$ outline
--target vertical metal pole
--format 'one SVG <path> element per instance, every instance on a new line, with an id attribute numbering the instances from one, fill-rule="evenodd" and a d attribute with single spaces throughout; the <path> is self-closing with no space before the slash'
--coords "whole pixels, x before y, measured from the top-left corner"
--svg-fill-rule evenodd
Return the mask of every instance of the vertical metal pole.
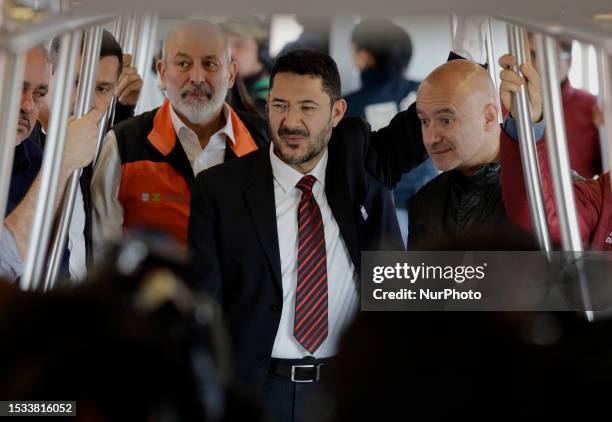
<path id="1" fill-rule="evenodd" d="M 604 171 L 609 171 L 609 163 L 612 163 L 612 57 L 606 53 L 602 48 L 597 48 L 597 60 L 599 91 L 598 105 L 604 116 L 604 124 L 599 129 L 600 141 L 601 147 L 602 163 Z"/>
<path id="2" fill-rule="evenodd" d="M 2 217 L 0 221 L 4 221 L 13 163 L 19 115 L 19 107 L 24 75 L 25 65 L 25 56 L 22 54 L 16 54 L 8 52 L 2 52 L 0 55 L 0 89 L 0 216 Z"/>
<path id="3" fill-rule="evenodd" d="M 82 37 L 82 30 L 62 34 L 61 39 L 56 77 L 57 94 L 53 99 L 52 110 L 50 117 L 41 173 L 40 185 L 32 230 L 29 241 L 27 257 L 24 272 L 20 281 L 21 288 L 25 290 L 34 289 L 39 289 L 42 285 L 43 270 L 46 260 L 47 247 L 53 222 L 54 207 L 59 183 L 61 165 L 57 165 L 62 162 L 67 126 L 67 122 L 70 109 L 70 95 L 60 95 L 72 91 L 73 72 Z"/>
<path id="4" fill-rule="evenodd" d="M 124 48 L 132 17 L 132 13 L 127 13 L 117 17 L 115 21 L 114 29 L 113 34 L 118 44 L 121 46 L 123 53 L 125 53 Z"/>
<path id="5" fill-rule="evenodd" d="M 130 31 L 133 32 L 133 15 L 131 12 L 130 14 L 122 15 L 116 19 L 114 27 L 114 36 L 121 48 L 123 53 L 128 53 L 127 47 L 128 43 L 132 43 L 131 38 Z M 110 129 L 114 121 L 116 109 L 116 104 L 117 98 L 113 96 L 109 108 L 105 113 L 101 121 L 100 129 L 98 133 L 98 138 L 96 152 L 92 164 L 92 168 L 95 169 L 103 146 L 103 141 L 106 134 Z"/>
<path id="6" fill-rule="evenodd" d="M 581 81 L 582 89 L 589 91 L 591 91 L 593 87 L 591 85 L 590 77 L 590 73 L 591 67 L 588 59 L 589 53 L 590 45 L 582 42 L 578 43 L 580 51 L 581 60 L 579 64 L 577 64 L 581 66 Z M 571 61 L 574 63 L 576 61 Z"/>
<path id="7" fill-rule="evenodd" d="M 136 48 L 138 40 L 138 32 L 139 34 L 142 18 L 137 16 L 134 12 L 130 16 L 124 41 L 125 43 L 121 45 L 122 49 L 124 53 L 128 53 L 134 55 Z"/>
<path id="8" fill-rule="evenodd" d="M 157 13 L 148 13 L 143 17 L 135 54 L 134 61 L 135 66 L 139 74 L 143 80 L 143 85 L 150 78 L 151 68 L 151 62 L 154 52 L 154 47 L 157 33 L 158 17 Z M 139 100 L 136 106 L 135 114 L 138 115 L 141 111 L 141 104 Z"/>
<path id="9" fill-rule="evenodd" d="M 157 27 L 157 15 L 152 13 L 147 13 L 142 18 L 140 28 L 136 42 L 134 53 L 134 58 L 133 62 L 134 66 L 140 75 L 144 78 L 146 70 L 150 67 L 150 56 L 151 42 Z"/>
<path id="10" fill-rule="evenodd" d="M 488 19 L 488 29 L 486 39 L 487 60 L 488 64 L 488 69 L 489 73 L 494 85 L 496 93 L 497 104 L 498 110 L 498 120 L 500 124 L 503 123 L 502 109 L 500 100 L 497 80 L 496 69 L 494 46 L 493 41 L 492 22 L 492 18 L 490 16 Z"/>
<path id="11" fill-rule="evenodd" d="M 75 107 L 75 118 L 79 119 L 87 114 L 92 107 L 95 91 L 97 73 L 102 37 L 102 26 L 96 25 L 86 30 L 83 48 L 79 82 Z M 45 290 L 52 288 L 58 276 L 62 259 L 66 246 L 75 201 L 80 184 L 81 169 L 77 169 L 73 173 L 69 181 L 65 194 L 58 226 L 51 251 L 44 284 Z"/>
<path id="12" fill-rule="evenodd" d="M 553 37 L 536 34 L 535 38 L 539 65 L 539 71 L 542 76 L 541 80 L 543 100 L 543 108 L 547 131 L 547 145 L 549 153 L 551 170 L 557 203 L 558 215 L 562 243 L 565 249 L 571 251 L 582 251 L 582 243 L 578 227 L 567 148 L 566 136 L 563 110 L 557 66 L 557 46 L 556 41 Z"/>
<path id="13" fill-rule="evenodd" d="M 514 99 L 518 116 L 514 116 L 517 120 L 521 158 L 523 167 L 523 171 L 530 208 L 531 219 L 535 236 L 541 250 L 548 252 L 552 250 L 541 186 L 539 167 L 530 110 L 527 90 L 525 85 L 521 85 L 521 91 L 516 94 Z M 526 32 L 522 29 L 508 24 L 508 37 L 510 53 L 516 57 L 518 63 L 526 62 L 525 44 Z M 514 70 L 520 74 L 519 66 L 517 65 Z"/>
<path id="14" fill-rule="evenodd" d="M 457 23 L 455 17 L 455 16 L 452 12 L 449 16 L 449 27 L 450 33 L 449 42 L 449 46 L 452 46 L 453 44 L 454 39 L 456 30 Z"/>
<path id="15" fill-rule="evenodd" d="M 98 132 L 96 153 L 92 162 L 92 168 L 95 169 L 103 146 L 103 140 L 114 120 L 116 98 L 115 98 L 114 94 L 109 107 L 102 118 Z M 120 46 L 121 46 L 126 34 L 129 21 L 129 15 L 123 15 L 116 18 L 114 26 L 113 34 Z"/>
<path id="16" fill-rule="evenodd" d="M 116 23 L 115 21 L 114 35 L 121 48 L 123 53 L 127 53 L 126 47 L 127 43 L 128 33 L 130 29 L 130 23 L 132 19 L 132 14 L 118 16 Z M 102 129 L 99 137 L 98 148 L 93 163 L 93 169 L 97 163 L 97 158 L 101 152 L 103 137 L 110 128 L 114 121 L 116 106 L 116 98 L 113 97 L 111 104 L 107 113 L 104 117 L 105 124 Z"/>
<path id="17" fill-rule="evenodd" d="M 580 235 L 569 162 L 563 108 L 557 64 L 558 57 L 556 40 L 552 37 L 536 33 L 535 38 L 541 80 L 544 116 L 547 129 L 547 137 L 546 141 L 555 196 L 557 215 L 563 250 L 567 252 L 572 252 L 576 259 L 580 258 L 583 249 Z M 594 317 L 589 293 L 580 267 L 578 267 L 579 285 L 582 298 L 588 320 L 592 321 Z"/>
<path id="18" fill-rule="evenodd" d="M 109 107 L 104 114 L 101 120 L 97 136 L 97 143 L 96 152 L 92 161 L 92 169 L 96 168 L 101 151 L 103 146 L 103 142 L 104 138 L 110 127 L 114 113 L 114 103 L 115 99 L 114 96 Z"/>

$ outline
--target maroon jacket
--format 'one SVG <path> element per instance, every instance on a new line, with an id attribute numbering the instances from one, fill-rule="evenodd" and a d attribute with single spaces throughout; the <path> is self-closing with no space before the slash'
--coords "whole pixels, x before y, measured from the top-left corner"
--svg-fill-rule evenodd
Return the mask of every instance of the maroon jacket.
<path id="1" fill-rule="evenodd" d="M 600 178 L 574 182 L 574 192 L 581 235 L 585 249 L 598 250 L 612 250 L 612 194 L 609 173 L 605 173 Z M 502 136 L 500 148 L 501 160 L 501 176 L 503 199 L 507 213 L 511 220 L 526 230 L 532 230 L 529 208 L 522 170 L 518 143 L 502 131 Z M 543 140 L 538 142 L 537 147 L 545 205 L 552 241 L 556 244 L 560 244 L 560 234 L 554 199 L 554 194 L 545 144 Z"/>
<path id="2" fill-rule="evenodd" d="M 602 169 L 598 129 L 593 122 L 593 109 L 597 101 L 596 97 L 584 91 L 572 87 L 567 79 L 561 84 L 561 89 L 564 111 L 564 117 L 566 129 L 571 168 L 583 177 L 590 178 L 601 173 Z"/>

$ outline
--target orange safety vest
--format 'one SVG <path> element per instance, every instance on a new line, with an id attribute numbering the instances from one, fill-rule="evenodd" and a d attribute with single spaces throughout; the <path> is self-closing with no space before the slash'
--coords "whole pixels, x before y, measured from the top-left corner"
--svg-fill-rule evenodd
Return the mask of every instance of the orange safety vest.
<path id="1" fill-rule="evenodd" d="M 185 247 L 187 243 L 191 193 L 195 179 L 191 165 L 177 137 L 172 123 L 170 103 L 167 99 L 159 109 L 140 115 L 121 123 L 114 128 L 121 160 L 121 177 L 118 198 L 124 209 L 124 230 L 133 229 L 144 229 L 165 233 Z M 240 157 L 258 149 L 258 145 L 243 122 L 231 107 L 230 112 L 235 139 L 235 144 L 231 142 L 226 143 L 236 157 Z"/>

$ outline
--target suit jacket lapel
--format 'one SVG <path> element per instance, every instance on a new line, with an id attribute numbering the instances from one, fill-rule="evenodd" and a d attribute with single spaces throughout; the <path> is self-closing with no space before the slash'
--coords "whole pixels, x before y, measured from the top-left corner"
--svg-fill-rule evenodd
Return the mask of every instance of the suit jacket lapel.
<path id="1" fill-rule="evenodd" d="M 237 158 L 236 154 L 233 151 L 229 146 L 228 143 L 230 141 L 226 142 L 226 145 L 224 157 L 224 162 L 230 161 Z"/>
<path id="2" fill-rule="evenodd" d="M 258 152 L 257 160 L 253 160 L 253 165 L 248 174 L 251 184 L 246 188 L 244 192 L 246 204 L 256 231 L 278 285 L 282 290 L 282 280 L 277 228 L 273 178 L 268 149 L 263 149 Z"/>

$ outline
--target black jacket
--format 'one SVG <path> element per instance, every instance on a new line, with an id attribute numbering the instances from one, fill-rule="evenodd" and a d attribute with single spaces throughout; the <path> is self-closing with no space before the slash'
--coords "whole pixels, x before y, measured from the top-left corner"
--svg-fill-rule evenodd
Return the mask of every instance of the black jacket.
<path id="1" fill-rule="evenodd" d="M 369 105 L 392 102 L 396 104 L 398 110 L 400 110 L 402 101 L 406 99 L 411 93 L 416 93 L 419 86 L 419 82 L 405 79 L 401 73 L 397 74 L 389 70 L 376 68 L 371 68 L 361 72 L 361 88 L 358 90 L 349 94 L 345 97 L 348 107 L 347 112 L 347 116 L 361 117 L 366 118 L 365 108 Z"/>
<path id="2" fill-rule="evenodd" d="M 193 256 L 192 274 L 198 285 L 219 299 L 230 331 L 238 379 L 260 388 L 267 374 L 272 350 L 281 316 L 283 300 L 281 268 L 277 229 L 273 179 L 269 150 L 265 149 L 209 169 L 198 175 L 192 196 L 189 230 L 189 246 Z M 333 131 L 330 142 L 325 184 L 325 193 L 356 271 L 360 270 L 361 250 L 402 250 L 403 246 L 389 190 L 405 172 L 422 162 L 426 156 L 421 140 L 410 135 L 419 132 L 420 123 L 414 114 L 405 112 L 397 115 L 388 127 L 372 133 L 362 119 L 344 118 Z"/>
<path id="3" fill-rule="evenodd" d="M 499 174 L 500 166 L 499 162 L 483 165 L 474 175 L 468 177 L 458 170 L 443 172 L 424 186 L 411 200 L 409 211 L 409 233 L 408 250 L 483 249 L 483 245 L 489 250 L 512 250 L 514 245 L 530 243 L 530 238 L 509 220 L 504 207 Z M 470 248 L 470 241 L 476 242 L 478 249 Z"/>

